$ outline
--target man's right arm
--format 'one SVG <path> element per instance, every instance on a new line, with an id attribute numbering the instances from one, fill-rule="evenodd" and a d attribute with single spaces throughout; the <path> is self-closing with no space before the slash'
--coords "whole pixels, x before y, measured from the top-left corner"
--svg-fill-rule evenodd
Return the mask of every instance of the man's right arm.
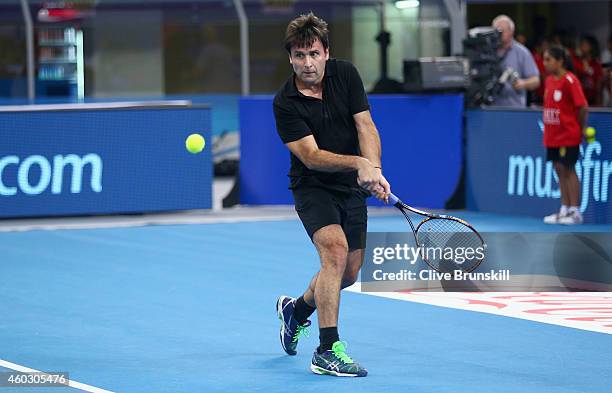
<path id="1" fill-rule="evenodd" d="M 330 152 L 319 148 L 313 136 L 309 135 L 295 141 L 285 144 L 293 154 L 309 169 L 324 172 L 344 172 L 357 171 L 359 185 L 367 189 L 372 184 L 376 184 L 379 172 L 369 160 L 361 156 L 343 155 Z"/>
<path id="2" fill-rule="evenodd" d="M 273 105 L 278 134 L 281 139 L 293 154 L 309 169 L 322 172 L 344 172 L 357 171 L 357 181 L 360 186 L 372 193 L 379 184 L 380 171 L 366 158 L 359 156 L 336 154 L 319 148 L 308 126 L 295 110 L 276 97 Z"/>

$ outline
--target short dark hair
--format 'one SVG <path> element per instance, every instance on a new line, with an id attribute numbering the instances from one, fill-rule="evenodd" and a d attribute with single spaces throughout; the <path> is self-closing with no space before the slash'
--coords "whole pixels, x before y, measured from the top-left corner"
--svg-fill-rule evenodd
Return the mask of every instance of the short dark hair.
<path id="1" fill-rule="evenodd" d="M 569 71 L 573 71 L 573 62 L 568 50 L 560 45 L 551 45 L 546 51 L 550 56 L 558 61 L 562 61 L 564 68 Z"/>
<path id="2" fill-rule="evenodd" d="M 284 46 L 288 53 L 291 53 L 291 49 L 293 46 L 302 47 L 311 47 L 318 38 L 325 49 L 328 49 L 329 45 L 327 22 L 310 12 L 306 15 L 301 15 L 290 22 L 286 30 L 284 42 Z"/>

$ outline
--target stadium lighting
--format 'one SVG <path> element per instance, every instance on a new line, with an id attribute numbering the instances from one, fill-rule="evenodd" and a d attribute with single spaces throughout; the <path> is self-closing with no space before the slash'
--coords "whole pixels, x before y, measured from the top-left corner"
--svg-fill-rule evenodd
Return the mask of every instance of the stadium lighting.
<path id="1" fill-rule="evenodd" d="M 395 1 L 395 7 L 399 9 L 410 9 L 417 8 L 421 5 L 420 4 L 419 0 L 398 0 L 400 1 Z"/>

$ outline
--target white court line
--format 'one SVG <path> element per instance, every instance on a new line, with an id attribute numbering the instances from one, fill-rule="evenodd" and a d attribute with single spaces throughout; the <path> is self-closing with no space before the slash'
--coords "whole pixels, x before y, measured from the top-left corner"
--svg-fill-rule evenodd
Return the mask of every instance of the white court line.
<path id="1" fill-rule="evenodd" d="M 70 387 L 93 393 L 114 393 L 114 392 L 85 384 L 69 379 L 68 384 Z M 44 373 L 44 372 L 33 369 L 13 363 L 0 359 L 0 366 L 6 368 L 17 371 L 25 373 Z"/>

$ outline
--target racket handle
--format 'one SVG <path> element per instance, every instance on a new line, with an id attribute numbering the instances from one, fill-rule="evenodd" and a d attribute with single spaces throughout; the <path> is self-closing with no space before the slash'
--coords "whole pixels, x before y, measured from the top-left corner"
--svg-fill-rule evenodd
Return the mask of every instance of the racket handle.
<path id="1" fill-rule="evenodd" d="M 394 205 L 399 202 L 399 198 L 397 197 L 392 193 L 390 193 L 389 198 L 389 203 L 392 205 Z"/>

